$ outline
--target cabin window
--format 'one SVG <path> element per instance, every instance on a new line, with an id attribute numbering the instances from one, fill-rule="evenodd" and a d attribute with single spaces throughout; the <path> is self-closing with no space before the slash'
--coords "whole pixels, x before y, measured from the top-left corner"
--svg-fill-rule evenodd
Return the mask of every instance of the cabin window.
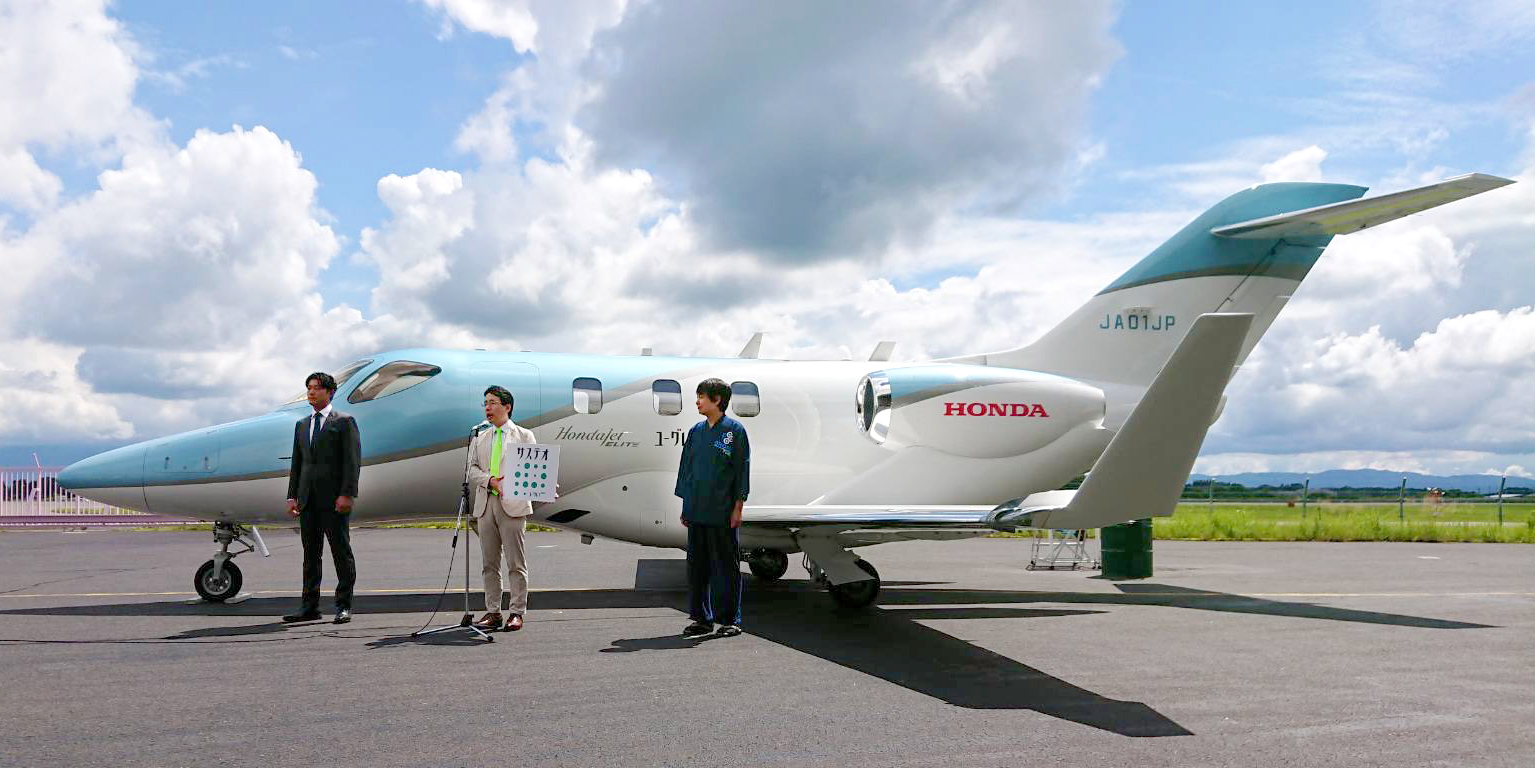
<path id="1" fill-rule="evenodd" d="M 370 375 L 346 398 L 350 404 L 358 404 L 389 396 L 418 385 L 441 372 L 441 368 L 434 365 L 410 361 L 396 361 L 384 365 Z"/>
<path id="2" fill-rule="evenodd" d="M 761 411 L 760 395 L 757 385 L 751 382 L 738 381 L 731 383 L 731 408 L 737 416 L 746 417 L 751 417 L 759 415 Z"/>
<path id="3" fill-rule="evenodd" d="M 681 413 L 683 401 L 680 383 L 674 380 L 656 380 L 652 386 L 653 403 L 656 413 L 664 416 L 677 415 Z"/>
<path id="4" fill-rule="evenodd" d="M 601 411 L 603 405 L 602 386 L 598 379 L 586 377 L 573 379 L 573 406 L 576 413 L 581 414 L 595 414 Z"/>
<path id="5" fill-rule="evenodd" d="M 337 384 L 337 389 L 339 392 L 353 376 L 373 362 L 371 359 L 364 359 L 347 364 L 337 373 L 333 375 Z M 282 404 L 284 406 L 307 402 L 307 391 Z"/>

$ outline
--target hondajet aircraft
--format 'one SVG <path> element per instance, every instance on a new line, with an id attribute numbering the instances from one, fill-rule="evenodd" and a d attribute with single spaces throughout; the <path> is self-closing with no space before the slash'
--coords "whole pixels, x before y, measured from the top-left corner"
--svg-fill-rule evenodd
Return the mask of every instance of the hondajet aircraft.
<path id="1" fill-rule="evenodd" d="M 1365 199 L 1363 187 L 1328 183 L 1266 183 L 1237 193 L 1210 208 L 1035 342 L 1011 350 L 894 365 L 884 344 L 869 361 L 776 361 L 757 359 L 758 336 L 735 358 L 581 355 L 416 349 L 380 353 L 336 371 L 338 406 L 354 415 L 363 438 L 364 464 L 354 515 L 360 520 L 450 516 L 456 510 L 469 431 L 479 420 L 484 387 L 499 383 L 515 393 L 513 417 L 545 443 L 561 445 L 560 499 L 535 509 L 535 519 L 588 534 L 658 547 L 684 547 L 686 538 L 673 488 L 683 437 L 698 417 L 690 406 L 695 385 L 716 376 L 732 384 L 730 410 L 746 424 L 753 448 L 751 490 L 740 533 L 747 563 L 757 578 L 778 579 L 798 552 L 808 573 L 842 605 L 863 606 L 875 601 L 881 583 L 876 569 L 852 550 L 889 541 L 969 537 L 1024 528 L 1090 528 L 1172 513 L 1207 430 L 1222 409 L 1224 387 L 1333 238 L 1511 183 L 1491 175 L 1471 174 L 1416 189 Z M 223 601 L 239 592 L 242 577 L 232 557 L 263 547 L 255 523 L 291 524 L 283 506 L 294 424 L 310 411 L 302 397 L 264 415 L 115 449 L 69 466 L 58 478 L 62 486 L 98 502 L 212 523 L 219 551 L 195 572 L 196 590 L 208 600 Z M 1079 489 L 1058 490 L 1086 471 Z"/>

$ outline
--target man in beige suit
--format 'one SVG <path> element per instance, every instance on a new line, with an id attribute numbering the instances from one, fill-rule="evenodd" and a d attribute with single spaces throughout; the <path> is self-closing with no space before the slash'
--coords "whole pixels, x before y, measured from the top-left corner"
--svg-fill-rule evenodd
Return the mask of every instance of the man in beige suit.
<path id="1" fill-rule="evenodd" d="M 481 430 L 471 441 L 469 480 L 474 491 L 473 514 L 481 542 L 486 612 L 473 626 L 488 632 L 503 628 L 508 631 L 521 630 L 528 597 L 528 586 L 524 544 L 525 521 L 532 511 L 530 502 L 523 500 L 508 500 L 500 494 L 504 468 L 512 462 L 516 443 L 536 443 L 534 433 L 509 421 L 513 403 L 512 393 L 500 386 L 490 386 L 484 393 L 484 413 L 490 426 Z M 502 551 L 506 554 L 511 596 L 509 615 L 504 622 L 500 609 L 502 586 L 500 571 Z"/>

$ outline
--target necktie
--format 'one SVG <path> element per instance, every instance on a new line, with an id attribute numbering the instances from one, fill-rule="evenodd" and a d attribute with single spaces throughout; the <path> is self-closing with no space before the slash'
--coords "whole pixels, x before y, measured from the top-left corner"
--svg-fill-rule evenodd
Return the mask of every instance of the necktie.
<path id="1" fill-rule="evenodd" d="M 312 448 L 317 437 L 321 423 L 321 416 L 319 412 L 316 412 L 312 417 L 311 422 L 310 447 Z"/>
<path id="2" fill-rule="evenodd" d="M 491 476 L 496 477 L 501 475 L 500 465 L 501 465 L 503 447 L 502 432 L 500 428 L 495 428 L 493 435 L 493 444 L 489 471 Z M 491 489 L 492 495 L 499 495 L 498 491 Z"/>

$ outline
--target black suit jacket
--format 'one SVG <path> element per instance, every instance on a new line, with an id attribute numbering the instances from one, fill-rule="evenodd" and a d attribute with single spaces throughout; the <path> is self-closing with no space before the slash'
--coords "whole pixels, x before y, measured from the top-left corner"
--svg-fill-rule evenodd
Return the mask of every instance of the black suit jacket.
<path id="1" fill-rule="evenodd" d="M 324 422 L 312 446 L 309 440 L 311 417 L 307 416 L 296 423 L 287 498 L 296 499 L 301 510 L 315 509 L 323 512 L 333 510 L 337 496 L 357 496 L 360 471 L 360 437 L 354 418 L 349 414 L 333 409 Z"/>

